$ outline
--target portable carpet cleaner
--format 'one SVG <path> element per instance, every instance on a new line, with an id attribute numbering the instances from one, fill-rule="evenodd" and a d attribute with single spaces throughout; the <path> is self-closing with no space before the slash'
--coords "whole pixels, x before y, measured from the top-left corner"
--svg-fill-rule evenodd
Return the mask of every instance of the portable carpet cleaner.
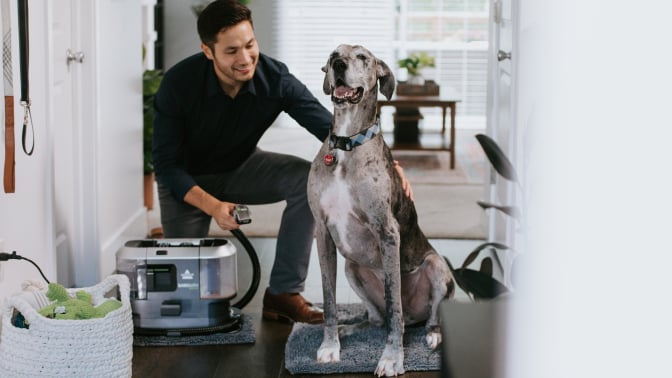
<path id="1" fill-rule="evenodd" d="M 117 272 L 128 277 L 131 285 L 130 296 L 135 334 L 146 335 L 184 336 L 239 331 L 242 327 L 240 311 L 255 295 L 260 282 L 260 264 L 255 249 L 241 230 L 230 230 L 247 252 L 252 266 L 252 280 L 246 293 L 234 304 L 229 302 L 237 296 L 237 258 L 235 245 L 227 239 L 212 238 L 194 239 L 148 239 L 128 241 L 116 254 Z M 50 282 L 35 262 L 13 252 L 0 252 L 0 261 L 24 260 L 33 264 L 46 282 Z M 238 205 L 234 211 L 235 220 L 240 224 L 250 223 L 249 211 L 245 205 Z"/>
<path id="2" fill-rule="evenodd" d="M 226 239 L 213 238 L 193 239 L 149 239 L 128 241 L 116 254 L 117 272 L 128 276 L 131 283 L 130 295 L 135 333 L 141 335 L 154 335 L 177 336 L 207 334 L 219 332 L 236 332 L 242 328 L 240 310 L 251 301 L 257 291 L 260 280 L 260 265 L 256 252 L 242 231 L 238 230 L 230 230 L 248 253 L 253 269 L 252 281 L 246 293 L 236 302 L 231 305 L 231 300 L 237 296 L 237 261 L 236 249 L 233 243 Z"/>

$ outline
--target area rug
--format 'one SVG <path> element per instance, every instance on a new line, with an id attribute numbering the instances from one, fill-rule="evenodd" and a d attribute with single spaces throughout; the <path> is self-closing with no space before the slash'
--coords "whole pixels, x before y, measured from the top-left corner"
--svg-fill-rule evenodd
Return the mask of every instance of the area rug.
<path id="1" fill-rule="evenodd" d="M 384 348 L 386 337 L 384 327 L 370 327 L 340 339 L 341 347 L 340 357 L 342 361 L 334 363 L 320 364 L 316 363 L 316 355 L 323 338 L 323 326 L 300 323 L 296 323 L 293 327 L 285 347 L 285 368 L 292 374 L 373 373 Z M 421 327 L 407 327 L 404 336 L 404 351 L 405 357 L 404 366 L 406 371 L 423 371 L 440 370 L 441 362 L 441 353 L 440 348 L 435 351 L 430 350 L 424 343 L 425 329 Z M 351 324 L 363 321 L 366 317 L 364 308 L 362 304 L 350 304 L 338 305 L 339 324 Z"/>
<path id="2" fill-rule="evenodd" d="M 252 324 L 252 318 L 248 315 L 242 314 L 242 326 L 240 330 L 235 332 L 221 333 L 216 333 L 205 335 L 179 336 L 156 336 L 134 335 L 134 340 L 133 345 L 142 347 L 149 346 L 188 346 L 211 345 L 238 344 L 251 344 L 255 343 L 255 333 Z"/>
<path id="3" fill-rule="evenodd" d="M 483 211 L 476 202 L 483 199 L 485 194 L 483 185 L 477 184 L 452 184 L 448 185 L 412 183 L 419 225 L 428 238 L 473 239 L 485 239 L 487 235 L 486 219 Z M 273 204 L 260 206 L 249 206 L 251 214 L 252 223 L 240 227 L 247 237 L 277 237 L 278 229 L 285 201 Z M 213 221 L 209 231 L 211 236 L 230 237 L 229 231 L 222 231 Z"/>
<path id="4" fill-rule="evenodd" d="M 470 177 L 459 160 L 453 169 L 450 168 L 450 154 L 446 151 L 422 151 L 392 150 L 393 158 L 398 161 L 403 170 L 405 175 L 412 185 L 421 184 L 461 184 L 482 183 L 480 176 Z"/>

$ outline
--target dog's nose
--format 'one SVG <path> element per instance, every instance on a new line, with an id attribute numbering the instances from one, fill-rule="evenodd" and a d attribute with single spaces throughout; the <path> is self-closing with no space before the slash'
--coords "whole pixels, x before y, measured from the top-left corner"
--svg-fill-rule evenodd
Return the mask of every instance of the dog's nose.
<path id="1" fill-rule="evenodd" d="M 343 71 L 347 68 L 347 64 L 342 60 L 340 59 L 334 60 L 333 67 L 335 71 Z"/>

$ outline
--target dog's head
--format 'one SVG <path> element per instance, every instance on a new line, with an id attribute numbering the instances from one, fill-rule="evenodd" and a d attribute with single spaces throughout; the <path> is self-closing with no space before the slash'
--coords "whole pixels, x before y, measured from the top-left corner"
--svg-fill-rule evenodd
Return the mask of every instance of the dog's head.
<path id="1" fill-rule="evenodd" d="M 383 61 L 378 59 L 367 49 L 358 45 L 349 45 L 341 44 L 330 55 L 326 65 L 322 69 L 325 73 L 323 88 L 325 94 L 331 95 L 334 105 L 358 104 L 366 94 L 371 93 L 376 96 L 375 90 L 380 79 L 380 91 L 388 100 L 392 96 L 395 86 L 395 78 L 389 67 Z"/>

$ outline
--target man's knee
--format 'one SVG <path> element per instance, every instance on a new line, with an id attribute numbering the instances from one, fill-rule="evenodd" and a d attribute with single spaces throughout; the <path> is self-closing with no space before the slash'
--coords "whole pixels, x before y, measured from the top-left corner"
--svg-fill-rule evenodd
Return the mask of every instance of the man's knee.
<path id="1" fill-rule="evenodd" d="M 181 238 L 204 237 L 208 236 L 211 219 L 208 215 L 196 208 L 183 202 L 176 200 L 167 188 L 159 186 L 159 202 L 162 226 L 165 238 Z"/>
<path id="2" fill-rule="evenodd" d="M 168 219 L 163 216 L 161 220 L 165 238 L 200 238 L 207 237 L 209 233 L 211 218 L 206 215 L 197 214 L 189 215 L 185 214 L 185 215 Z"/>

